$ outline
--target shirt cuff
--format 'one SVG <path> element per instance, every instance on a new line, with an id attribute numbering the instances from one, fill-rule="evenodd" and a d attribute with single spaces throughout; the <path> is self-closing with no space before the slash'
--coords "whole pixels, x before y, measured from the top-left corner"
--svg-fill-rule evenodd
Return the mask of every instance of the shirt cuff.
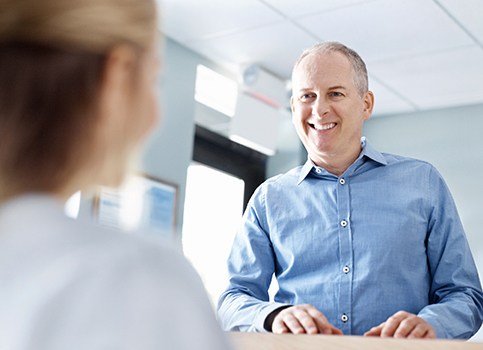
<path id="1" fill-rule="evenodd" d="M 268 333 L 268 332 L 264 327 L 265 320 L 270 313 L 277 309 L 281 307 L 284 307 L 291 306 L 291 304 L 282 303 L 278 303 L 274 302 L 275 303 L 267 303 L 267 307 L 266 305 L 259 313 L 255 320 L 254 327 L 256 332 L 259 332 Z"/>

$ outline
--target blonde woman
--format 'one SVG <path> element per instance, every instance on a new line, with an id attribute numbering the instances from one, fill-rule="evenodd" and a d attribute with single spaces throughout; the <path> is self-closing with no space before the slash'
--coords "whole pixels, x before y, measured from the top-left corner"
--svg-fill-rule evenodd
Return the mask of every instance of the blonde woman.
<path id="1" fill-rule="evenodd" d="M 0 0 L 0 349 L 225 349 L 227 345 L 218 327 L 200 280 L 189 265 L 172 249 L 143 241 L 138 238 L 102 229 L 89 223 L 66 218 L 63 214 L 63 201 L 77 189 L 88 190 L 99 184 L 115 186 L 122 182 L 129 159 L 157 120 L 156 77 L 160 61 L 156 53 L 156 8 L 153 0 Z"/>

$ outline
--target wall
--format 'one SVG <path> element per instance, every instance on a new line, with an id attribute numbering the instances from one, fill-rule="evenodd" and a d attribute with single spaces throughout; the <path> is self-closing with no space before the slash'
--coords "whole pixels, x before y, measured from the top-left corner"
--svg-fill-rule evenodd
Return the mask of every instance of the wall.
<path id="1" fill-rule="evenodd" d="M 162 90 L 160 98 L 162 109 L 162 120 L 151 137 L 143 154 L 141 169 L 150 175 L 160 178 L 178 185 L 177 235 L 181 235 L 187 168 L 191 161 L 194 130 L 194 112 L 195 108 L 194 91 L 197 65 L 201 59 L 198 55 L 173 41 L 166 38 L 162 75 Z"/>
<path id="2" fill-rule="evenodd" d="M 429 161 L 439 170 L 445 179 L 454 197 L 481 277 L 483 270 L 483 185 L 482 179 L 483 175 L 483 104 L 478 105 L 383 117 L 376 117 L 366 122 L 364 133 L 370 143 L 380 151 L 399 154 Z M 483 330 L 480 330 L 476 338 L 483 342 Z"/>
<path id="3" fill-rule="evenodd" d="M 267 166 L 267 172 L 266 174 L 267 178 L 286 172 L 291 169 L 304 163 L 307 158 L 307 154 L 300 141 L 291 120 L 291 113 L 287 111 L 281 116 L 279 125 L 277 146 L 277 150 L 276 154 L 268 159 Z"/>

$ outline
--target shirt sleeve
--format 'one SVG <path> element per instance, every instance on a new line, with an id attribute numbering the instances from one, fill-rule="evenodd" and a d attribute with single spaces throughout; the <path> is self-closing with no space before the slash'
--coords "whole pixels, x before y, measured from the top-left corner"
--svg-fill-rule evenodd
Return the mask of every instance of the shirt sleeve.
<path id="1" fill-rule="evenodd" d="M 273 247 L 269 238 L 263 190 L 263 185 L 256 190 L 248 205 L 244 215 L 241 228 L 235 237 L 234 243 L 228 261 L 229 286 L 220 297 L 218 305 L 218 316 L 223 328 L 229 331 L 246 331 L 265 332 L 264 323 L 267 316 L 274 310 L 287 304 L 278 303 L 269 301 L 268 291 L 275 268 Z"/>
<path id="2" fill-rule="evenodd" d="M 429 305 L 423 308 L 418 315 L 431 324 L 435 330 L 438 338 L 456 338 L 467 339 L 477 332 L 482 323 L 483 311 L 483 296 L 477 270 L 454 202 L 447 186 L 438 171 L 431 167 L 429 178 L 430 217 L 428 226 L 427 243 L 427 253 L 430 272 L 432 278 L 429 299 Z"/>

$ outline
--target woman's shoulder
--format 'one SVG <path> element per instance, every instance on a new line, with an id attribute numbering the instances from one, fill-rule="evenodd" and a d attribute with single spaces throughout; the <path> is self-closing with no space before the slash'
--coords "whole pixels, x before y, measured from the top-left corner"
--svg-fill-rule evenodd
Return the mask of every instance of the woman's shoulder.
<path id="1" fill-rule="evenodd" d="M 192 279 L 194 271 L 183 255 L 180 246 L 173 240 L 160 236 L 156 236 L 149 232 L 137 231 L 125 232 L 101 226 L 88 220 L 79 220 L 75 221 L 65 218 L 66 229 L 59 229 L 64 232 L 71 232 L 73 242 L 72 251 L 78 251 L 77 255 L 81 256 L 85 264 L 95 263 L 97 265 L 101 264 L 106 268 L 112 269 L 111 274 L 121 270 L 125 278 L 131 270 L 135 275 L 139 269 L 144 274 L 150 274 L 157 278 L 167 277 L 173 284 L 179 279 Z"/>
<path id="2" fill-rule="evenodd" d="M 64 216 L 58 209 L 50 210 L 45 202 L 33 205 L 24 202 L 20 207 L 0 208 L 0 279 L 6 286 L 0 293 L 4 300 L 10 300 L 12 305 L 24 305 L 25 313 L 20 312 L 18 307 L 6 310 L 3 316 L 7 318 L 14 314 L 29 315 L 28 320 L 44 320 L 47 310 L 54 324 L 63 324 L 62 332 L 50 333 L 42 332 L 41 341 L 50 341 L 49 337 L 58 338 L 58 334 L 64 334 L 61 343 L 69 343 L 74 337 L 77 341 L 79 332 L 91 335 L 82 340 L 88 349 L 94 340 L 103 339 L 112 344 L 121 344 L 126 348 L 157 348 L 171 348 L 188 349 L 196 347 L 204 349 L 223 349 L 227 347 L 215 319 L 200 278 L 184 257 L 176 244 L 156 238 L 144 236 L 140 233 L 124 233 L 102 227 L 87 220 L 73 220 Z M 16 303 L 25 293 L 18 293 L 18 285 L 32 293 L 27 304 Z M 43 323 L 34 323 L 31 329 L 43 328 Z M 191 336 L 186 338 L 186 328 L 191 331 Z M 145 339 L 147 345 L 140 345 Z"/>
<path id="3" fill-rule="evenodd" d="M 39 264 L 49 264 L 58 261 L 67 261 L 78 269 L 96 269 L 97 265 L 102 265 L 104 269 L 120 270 L 140 266 L 145 270 L 159 275 L 169 271 L 170 275 L 191 274 L 191 268 L 182 256 L 180 248 L 166 238 L 145 235 L 141 232 L 127 233 L 101 226 L 88 219 L 72 219 L 64 215 L 62 206 L 56 201 L 44 196 L 25 196 L 0 206 L 0 237 L 3 247 L 8 248 L 4 250 L 4 258 L 8 252 L 22 251 L 32 253 Z M 13 258 L 19 254 L 12 254 Z"/>

